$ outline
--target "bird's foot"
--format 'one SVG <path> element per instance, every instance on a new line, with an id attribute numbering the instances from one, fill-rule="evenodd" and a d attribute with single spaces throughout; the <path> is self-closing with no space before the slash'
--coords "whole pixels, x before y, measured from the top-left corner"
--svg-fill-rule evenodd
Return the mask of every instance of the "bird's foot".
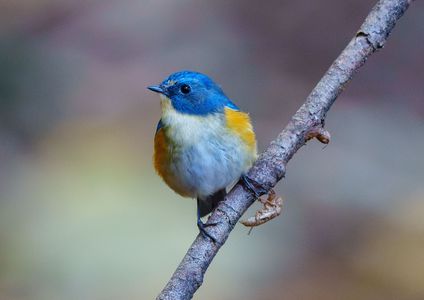
<path id="1" fill-rule="evenodd" d="M 207 226 L 208 227 L 217 225 L 219 223 L 203 223 L 200 218 L 197 221 L 197 226 L 200 232 L 203 236 L 208 238 L 212 240 L 215 244 L 217 242 L 216 238 L 215 238 L 210 234 L 206 231 Z"/>
<path id="2" fill-rule="evenodd" d="M 244 183 L 246 188 L 254 195 L 256 199 L 263 195 L 267 194 L 268 192 L 268 190 L 264 189 L 259 183 L 249 177 L 245 174 L 243 174 L 240 179 Z"/>

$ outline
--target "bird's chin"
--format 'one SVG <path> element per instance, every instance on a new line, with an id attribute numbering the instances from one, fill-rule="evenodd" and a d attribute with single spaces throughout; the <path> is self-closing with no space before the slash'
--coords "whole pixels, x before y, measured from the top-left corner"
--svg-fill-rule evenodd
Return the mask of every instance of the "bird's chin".
<path id="1" fill-rule="evenodd" d="M 174 110 L 173 105 L 172 107 L 171 99 L 166 96 L 167 95 L 160 94 L 161 103 L 162 113 L 166 113 L 170 111 L 170 110 Z"/>

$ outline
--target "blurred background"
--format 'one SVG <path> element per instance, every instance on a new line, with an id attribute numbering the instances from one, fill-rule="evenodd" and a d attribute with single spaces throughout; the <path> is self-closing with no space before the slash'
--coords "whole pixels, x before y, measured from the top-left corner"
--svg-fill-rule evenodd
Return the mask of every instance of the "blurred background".
<path id="1" fill-rule="evenodd" d="M 0 300 L 153 299 L 166 283 L 197 233 L 194 201 L 177 196 L 156 175 L 151 164 L 153 136 L 160 113 L 158 97 L 144 88 L 149 85 L 159 83 L 171 72 L 188 69 L 204 72 L 212 76 L 238 105 L 252 115 L 261 152 L 286 124 L 322 75 L 355 33 L 375 1 L 359 0 L 246 1 L 90 0 L 0 0 Z M 211 266 L 195 299 L 424 299 L 424 21 L 423 3 L 417 1 L 399 22 L 384 50 L 372 57 L 340 97 L 328 115 L 326 126 L 332 135 L 332 142 L 325 148 L 315 140 L 301 149 L 289 164 L 286 179 L 278 185 L 278 192 L 285 197 L 284 212 L 279 218 L 256 229 L 248 236 L 246 227 L 238 226 Z M 253 214 L 258 205 L 247 213 Z"/>

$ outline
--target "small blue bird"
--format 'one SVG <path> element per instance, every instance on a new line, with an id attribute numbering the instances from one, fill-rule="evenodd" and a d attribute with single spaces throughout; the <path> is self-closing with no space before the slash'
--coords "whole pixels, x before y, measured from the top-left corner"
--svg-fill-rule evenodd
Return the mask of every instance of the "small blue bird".
<path id="1" fill-rule="evenodd" d="M 200 73 L 188 71 L 183 71 L 172 74 L 159 85 L 149 86 L 148 89 L 160 94 L 162 113 L 161 118 L 157 126 L 154 142 L 154 166 L 157 172 L 171 189 L 183 197 L 197 198 L 197 224 L 201 233 L 214 240 L 205 230 L 205 225 L 200 218 L 211 212 L 226 195 L 226 188 L 233 184 L 251 167 L 257 156 L 257 148 L 255 134 L 248 114 L 241 111 L 208 76 Z"/>

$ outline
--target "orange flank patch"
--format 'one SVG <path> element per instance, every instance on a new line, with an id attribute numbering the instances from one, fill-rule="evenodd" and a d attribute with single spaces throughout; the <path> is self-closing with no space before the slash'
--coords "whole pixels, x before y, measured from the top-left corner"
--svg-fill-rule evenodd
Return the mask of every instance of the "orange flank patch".
<path id="1" fill-rule="evenodd" d="M 185 190 L 183 186 L 179 183 L 178 178 L 173 176 L 172 172 L 169 172 L 170 158 L 170 145 L 168 140 L 166 136 L 164 128 L 160 128 L 157 132 L 154 139 L 154 154 L 153 161 L 154 167 L 157 172 L 162 179 L 177 193 L 184 197 L 191 197 L 190 191 Z"/>
<path id="2" fill-rule="evenodd" d="M 230 109 L 226 107 L 225 110 L 225 114 L 227 122 L 227 127 L 236 134 L 237 134 L 250 150 L 256 154 L 256 141 L 255 134 L 252 127 L 249 115 L 243 112 Z"/>
<path id="3" fill-rule="evenodd" d="M 160 128 L 157 132 L 154 139 L 154 165 L 155 169 L 159 175 L 163 178 L 165 177 L 166 173 L 166 169 L 169 161 L 169 157 L 167 143 L 165 133 L 163 129 L 164 128 Z"/>

